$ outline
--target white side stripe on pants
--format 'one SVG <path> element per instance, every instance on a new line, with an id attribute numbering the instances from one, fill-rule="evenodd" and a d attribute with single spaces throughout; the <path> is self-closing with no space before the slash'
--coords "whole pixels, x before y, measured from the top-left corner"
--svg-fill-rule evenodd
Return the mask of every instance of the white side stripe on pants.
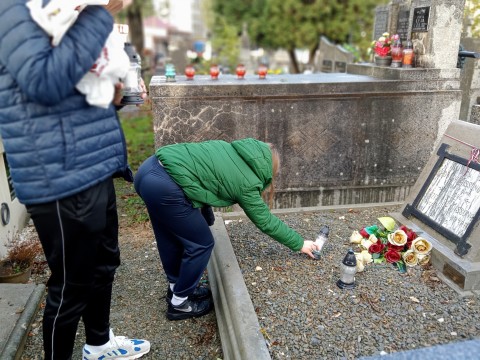
<path id="1" fill-rule="evenodd" d="M 60 211 L 60 204 L 58 200 L 56 202 L 57 211 L 57 215 L 59 222 L 60 230 L 61 234 L 62 248 L 62 252 L 63 274 L 63 284 L 61 294 L 61 298 L 53 324 L 52 331 L 52 338 L 51 343 L 52 355 L 51 360 L 54 360 L 54 343 L 55 327 L 58 316 L 59 316 L 61 307 L 62 307 L 64 294 L 66 283 L 66 276 L 65 253 L 65 242 L 62 221 Z"/>

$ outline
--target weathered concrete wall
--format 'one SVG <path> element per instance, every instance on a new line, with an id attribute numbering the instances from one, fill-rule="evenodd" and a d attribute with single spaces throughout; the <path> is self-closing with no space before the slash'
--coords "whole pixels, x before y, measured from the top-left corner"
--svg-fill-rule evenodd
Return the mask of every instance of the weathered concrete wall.
<path id="1" fill-rule="evenodd" d="M 276 187 L 277 191 L 276 206 L 281 208 L 307 206 L 369 203 L 385 201 L 403 201 L 451 120 L 458 119 L 461 97 L 458 71 L 445 72 L 422 69 L 387 69 L 379 71 L 393 71 L 391 77 L 407 79 L 387 80 L 364 75 L 342 74 L 282 75 L 261 80 L 249 75 L 245 80 L 237 80 L 232 76 L 224 76 L 215 82 L 206 77 L 199 77 L 192 81 L 185 81 L 180 77 L 176 83 L 166 83 L 162 77 L 154 77 L 150 84 L 150 96 L 153 102 L 155 141 L 157 146 L 173 143 L 219 139 L 228 141 L 246 137 L 253 137 L 276 144 L 282 155 L 282 169 Z"/>

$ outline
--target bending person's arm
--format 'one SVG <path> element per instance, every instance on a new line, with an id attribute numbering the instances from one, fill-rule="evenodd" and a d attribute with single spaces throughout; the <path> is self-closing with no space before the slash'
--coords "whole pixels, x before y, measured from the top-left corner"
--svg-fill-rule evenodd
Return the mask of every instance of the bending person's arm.
<path id="1" fill-rule="evenodd" d="M 277 217 L 270 212 L 270 210 L 263 200 L 257 190 L 255 189 L 250 191 L 245 191 L 242 196 L 238 201 L 239 206 L 243 209 L 248 218 L 254 223 L 257 228 L 277 241 L 294 251 L 300 251 L 304 245 L 304 240 L 301 235 L 289 227 Z"/>

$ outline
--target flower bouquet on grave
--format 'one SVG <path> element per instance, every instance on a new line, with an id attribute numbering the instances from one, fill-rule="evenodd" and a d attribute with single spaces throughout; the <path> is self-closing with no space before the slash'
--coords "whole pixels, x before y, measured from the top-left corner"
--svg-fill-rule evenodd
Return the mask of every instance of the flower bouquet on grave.
<path id="1" fill-rule="evenodd" d="M 385 32 L 379 38 L 379 39 L 372 42 L 371 47 L 375 55 L 375 63 L 379 66 L 390 66 L 392 61 L 392 46 L 398 42 L 400 38 L 398 34 L 390 36 L 389 32 Z"/>
<path id="2" fill-rule="evenodd" d="M 373 41 L 371 45 L 373 50 L 377 56 L 381 57 L 385 57 L 391 55 L 391 46 L 393 41 L 395 40 L 394 37 L 399 35 L 393 35 L 391 38 L 389 33 L 387 32 L 386 32 L 381 35 L 378 40 Z"/>
<path id="3" fill-rule="evenodd" d="M 406 267 L 412 267 L 418 265 L 425 265 L 429 263 L 432 244 L 426 239 L 420 236 L 412 230 L 403 225 L 398 227 L 397 226 L 394 219 L 390 217 L 382 217 L 378 219 L 381 225 L 372 225 L 353 232 L 350 238 L 350 243 L 358 245 L 358 250 L 355 254 L 357 259 L 357 269 L 359 272 L 363 271 L 366 265 L 370 263 L 376 264 L 389 263 L 393 264 L 400 272 L 406 272 Z"/>

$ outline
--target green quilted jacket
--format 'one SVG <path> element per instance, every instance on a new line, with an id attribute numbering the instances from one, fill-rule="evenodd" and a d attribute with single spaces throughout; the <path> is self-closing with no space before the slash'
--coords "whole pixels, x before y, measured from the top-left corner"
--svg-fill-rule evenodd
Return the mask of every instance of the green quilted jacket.
<path id="1" fill-rule="evenodd" d="M 186 195 L 192 202 L 194 207 L 201 207 L 205 204 L 216 207 L 222 207 L 238 204 L 244 211 L 250 220 L 263 232 L 294 251 L 299 251 L 303 245 L 303 238 L 279 219 L 271 213 L 261 196 L 262 191 L 272 182 L 272 167 L 271 152 L 269 147 L 266 143 L 250 138 L 228 142 L 217 140 L 196 143 L 183 143 L 168 145 L 160 148 L 156 151 L 156 155 L 172 178 L 183 190 Z"/>

